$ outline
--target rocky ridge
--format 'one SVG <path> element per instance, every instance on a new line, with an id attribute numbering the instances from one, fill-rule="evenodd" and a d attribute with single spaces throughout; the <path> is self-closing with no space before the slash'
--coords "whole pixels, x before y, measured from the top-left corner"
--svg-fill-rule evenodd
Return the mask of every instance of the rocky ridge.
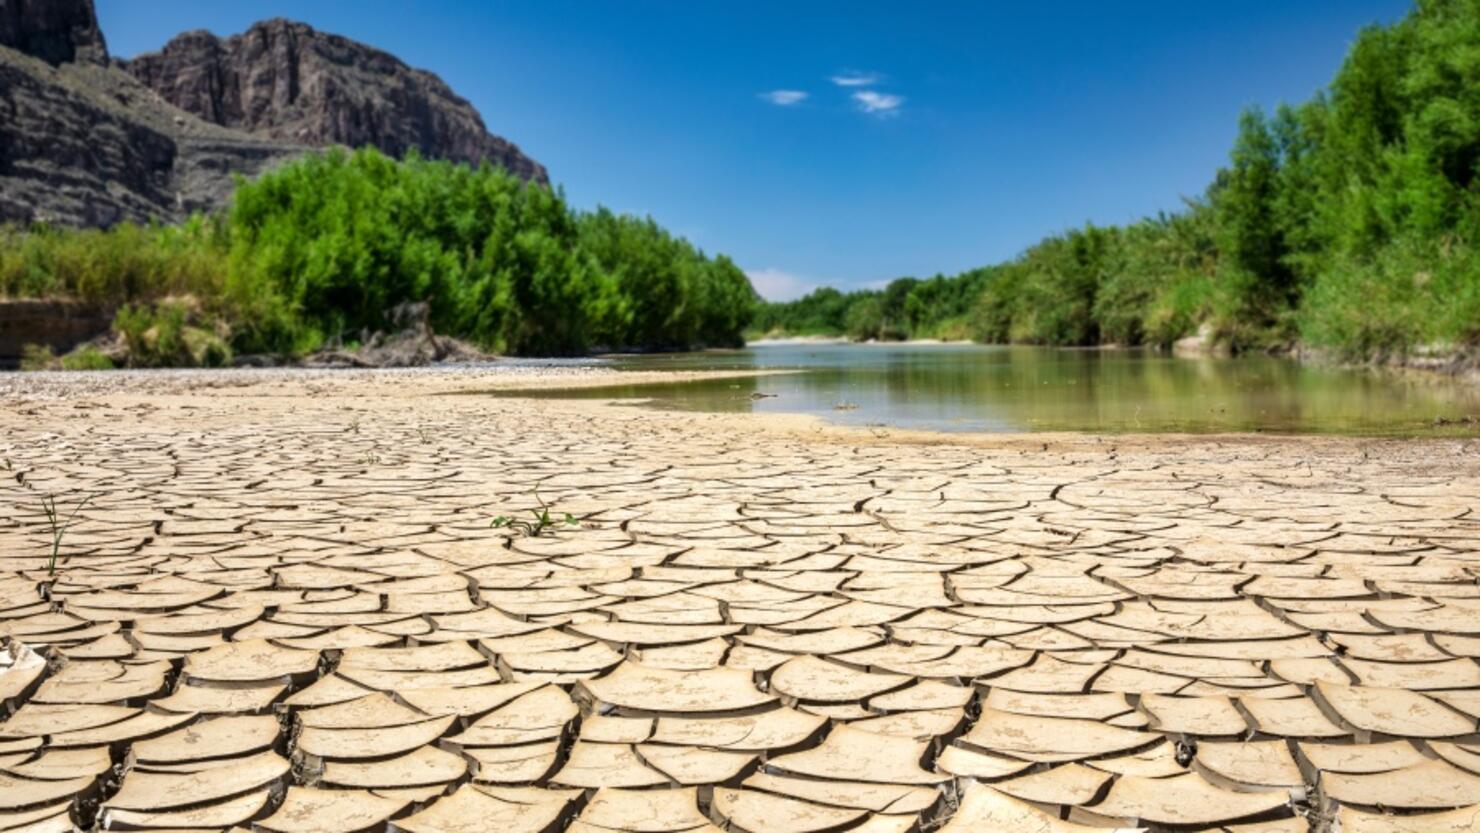
<path id="1" fill-rule="evenodd" d="M 433 74 L 410 68 L 385 52 L 280 19 L 255 26 L 247 34 L 223 40 L 202 32 L 177 37 L 162 51 L 131 61 L 110 60 L 91 0 L 0 0 L 0 221 L 102 227 L 122 221 L 175 220 L 193 211 L 220 208 L 229 196 L 235 174 L 252 176 L 283 160 L 325 145 L 371 145 L 397 156 L 414 149 L 426 156 L 473 163 L 486 159 L 530 180 L 546 181 L 544 168 L 486 129 L 476 111 Z"/>
<path id="2" fill-rule="evenodd" d="M 232 174 L 255 175 L 273 163 L 307 151 L 309 146 L 267 141 L 205 123 L 167 105 L 125 73 L 107 66 L 76 62 L 52 65 L 11 49 L 0 47 L 0 221 L 41 222 L 72 226 L 107 226 L 125 220 L 176 219 L 194 210 L 206 210 L 222 206 L 232 190 Z"/>
<path id="3" fill-rule="evenodd" d="M 122 67 L 166 101 L 206 121 L 267 138 L 313 145 L 341 144 L 353 147 L 371 145 L 398 157 L 414 149 L 424 156 L 474 164 L 487 160 L 527 179 L 546 181 L 545 169 L 506 140 L 488 133 L 478 112 L 435 74 L 410 67 L 392 55 L 338 35 L 322 33 L 305 24 L 278 18 L 256 24 L 242 34 L 221 39 L 205 31 L 184 32 L 160 50 L 123 62 Z"/>
<path id="4" fill-rule="evenodd" d="M 0 44 L 41 59 L 53 65 L 78 61 L 102 64 L 108 61 L 106 43 L 98 25 L 94 8 L 90 0 L 0 0 Z"/>

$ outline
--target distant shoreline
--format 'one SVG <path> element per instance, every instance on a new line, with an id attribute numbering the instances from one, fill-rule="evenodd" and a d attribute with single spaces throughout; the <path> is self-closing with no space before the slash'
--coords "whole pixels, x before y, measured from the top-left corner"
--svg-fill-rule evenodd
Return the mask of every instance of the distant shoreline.
<path id="1" fill-rule="evenodd" d="M 1410 374 L 1417 378 L 1442 379 L 1466 385 L 1480 385 L 1480 350 L 1460 348 L 1452 349 L 1422 349 L 1409 353 L 1376 353 L 1364 359 L 1345 359 L 1336 354 L 1304 345 L 1297 345 L 1283 350 L 1263 352 L 1306 365 L 1333 366 Z M 968 340 L 914 339 L 898 341 L 856 341 L 845 337 L 817 335 L 765 338 L 746 341 L 746 347 L 848 345 L 861 346 L 977 346 L 1006 348 L 1014 346 L 1030 347 L 1043 345 L 992 344 Z M 1147 350 L 1163 353 L 1171 357 L 1194 360 L 1228 356 L 1201 340 L 1186 339 L 1185 343 L 1168 349 L 1147 345 L 1128 346 L 1114 343 L 1053 347 L 1052 349 L 1077 352 Z"/>
<path id="2" fill-rule="evenodd" d="M 755 339 L 746 341 L 746 346 L 808 345 L 829 344 L 851 344 L 856 343 L 846 337 L 836 336 L 786 336 L 780 337 Z"/>
<path id="3" fill-rule="evenodd" d="M 928 338 L 897 341 L 880 341 L 876 340 L 858 341 L 839 336 L 790 336 L 788 337 L 764 338 L 746 341 L 746 346 L 823 345 L 893 346 L 967 345 L 979 344 L 968 340 L 945 340 Z"/>

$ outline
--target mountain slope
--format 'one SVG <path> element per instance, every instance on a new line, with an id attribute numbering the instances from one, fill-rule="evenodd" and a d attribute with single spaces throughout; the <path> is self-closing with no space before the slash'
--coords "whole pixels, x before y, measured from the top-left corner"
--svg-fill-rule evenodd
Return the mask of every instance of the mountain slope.
<path id="1" fill-rule="evenodd" d="M 354 147 L 369 145 L 398 157 L 413 149 L 425 156 L 475 164 L 487 160 L 529 180 L 546 181 L 546 170 L 508 141 L 489 133 L 477 111 L 433 73 L 411 68 L 392 55 L 341 36 L 319 32 L 305 24 L 274 18 L 254 25 L 244 33 L 222 39 L 202 30 L 178 35 L 160 51 L 141 55 L 122 64 L 127 71 L 170 103 L 208 122 L 269 138 L 312 145 L 342 144 Z"/>
<path id="2" fill-rule="evenodd" d="M 72 226 L 107 226 L 122 221 L 174 220 L 194 210 L 217 208 L 228 199 L 235 174 L 253 176 L 277 161 L 307 152 L 308 146 L 263 140 L 205 123 L 161 102 L 153 93 L 116 68 L 81 62 L 51 64 L 0 46 L 0 221 L 39 222 Z"/>
<path id="3" fill-rule="evenodd" d="M 92 0 L 0 0 L 0 45 L 36 57 L 53 65 L 81 61 L 102 64 L 109 60 L 105 40 L 98 26 Z"/>
<path id="4" fill-rule="evenodd" d="M 476 111 L 433 74 L 410 68 L 387 53 L 289 21 L 271 20 L 224 41 L 204 32 L 177 37 L 163 50 L 128 62 L 110 59 L 90 0 L 0 0 L 0 221 L 103 227 L 122 221 L 175 220 L 193 211 L 218 209 L 228 201 L 236 175 L 254 176 L 280 161 L 328 144 L 371 145 L 397 156 L 415 148 L 424 156 L 476 163 L 486 159 L 525 178 L 546 182 L 545 169 L 505 140 L 488 133 Z"/>

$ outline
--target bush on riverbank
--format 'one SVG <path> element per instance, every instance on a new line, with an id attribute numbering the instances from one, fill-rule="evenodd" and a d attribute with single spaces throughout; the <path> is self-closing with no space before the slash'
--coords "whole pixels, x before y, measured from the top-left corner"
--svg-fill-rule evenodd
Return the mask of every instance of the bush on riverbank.
<path id="1" fill-rule="evenodd" d="M 1405 19 L 1391 26 L 1363 29 L 1328 89 L 1297 107 L 1282 106 L 1270 117 L 1254 109 L 1243 114 L 1228 165 L 1217 173 L 1206 194 L 1179 213 L 1120 227 L 1087 226 L 1042 240 L 1008 263 L 938 280 L 975 291 L 967 313 L 977 340 L 1062 345 L 1168 343 L 1208 327 L 1216 339 L 1235 349 L 1281 349 L 1299 341 L 1350 358 L 1399 353 L 1422 346 L 1473 347 L 1480 343 L 1480 125 L 1480 3 L 1475 0 L 1421 0 Z M 845 322 L 911 303 L 889 297 L 898 280 L 884 290 L 843 295 L 827 289 L 791 303 L 766 305 L 756 316 L 757 327 L 776 332 L 859 335 Z M 914 318 L 882 315 L 892 326 L 865 329 L 870 337 L 923 338 L 944 321 L 960 320 L 959 308 Z"/>
<path id="2" fill-rule="evenodd" d="M 68 297 L 113 309 L 131 301 L 172 296 L 219 298 L 225 285 L 226 253 L 224 223 L 197 216 L 178 226 L 144 227 L 125 223 L 106 229 L 23 228 L 12 225 L 0 225 L 0 297 Z"/>
<path id="3" fill-rule="evenodd" d="M 190 363 L 197 353 L 214 362 L 221 351 L 185 349 L 186 331 L 218 332 L 238 352 L 300 354 L 328 342 L 353 341 L 387 326 L 386 313 L 405 301 L 427 301 L 433 328 L 497 352 L 544 355 L 576 354 L 593 347 L 652 349 L 737 344 L 755 300 L 744 274 L 724 256 L 712 258 L 648 220 L 605 211 L 585 215 L 570 208 L 559 191 L 528 184 L 501 171 L 412 158 L 397 162 L 373 150 L 313 154 L 237 187 L 230 213 L 170 227 L 117 226 L 107 230 L 0 229 L 0 297 L 68 296 L 116 311 L 115 328 L 131 346 L 153 343 L 129 363 L 143 365 Z M 163 298 L 193 298 L 188 328 Z"/>

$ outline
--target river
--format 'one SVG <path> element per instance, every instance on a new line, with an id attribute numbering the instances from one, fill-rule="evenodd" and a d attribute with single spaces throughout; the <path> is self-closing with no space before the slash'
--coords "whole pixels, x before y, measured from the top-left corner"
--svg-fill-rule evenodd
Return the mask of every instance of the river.
<path id="1" fill-rule="evenodd" d="M 624 370 L 790 370 L 782 375 L 522 393 L 518 395 L 630 399 L 641 406 L 726 412 L 772 412 L 814 414 L 841 424 L 949 431 L 1022 432 L 1052 431 L 1115 432 L 1217 432 L 1332 433 L 1375 435 L 1480 435 L 1480 389 L 1451 380 L 1419 374 L 1311 365 L 1271 356 L 1185 358 L 1139 350 L 1074 350 L 958 344 L 784 344 L 756 345 L 742 350 L 607 357 L 596 362 Z"/>

